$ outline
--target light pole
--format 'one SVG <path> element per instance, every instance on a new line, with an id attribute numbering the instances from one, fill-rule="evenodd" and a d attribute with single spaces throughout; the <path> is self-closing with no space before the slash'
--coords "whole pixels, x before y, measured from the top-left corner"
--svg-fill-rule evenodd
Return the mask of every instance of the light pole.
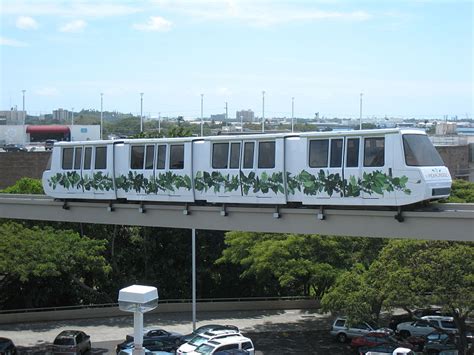
<path id="1" fill-rule="evenodd" d="M 201 94 L 201 138 L 203 135 L 203 100 L 204 94 Z"/>
<path id="2" fill-rule="evenodd" d="M 264 129 L 265 115 L 265 91 L 262 91 L 262 133 L 264 133 Z"/>
<path id="3" fill-rule="evenodd" d="M 22 96 L 23 102 L 22 108 L 23 112 L 23 115 L 22 113 L 23 118 L 22 123 L 23 121 L 23 125 L 25 125 L 26 114 L 25 109 L 25 94 L 26 90 L 22 90 L 23 98 Z"/>
<path id="4" fill-rule="evenodd" d="M 363 93 L 360 93 L 360 108 L 359 125 L 359 129 L 362 130 L 362 101 Z"/>
<path id="5" fill-rule="evenodd" d="M 225 102 L 225 109 L 226 111 L 225 120 L 224 124 L 225 122 L 225 125 L 227 125 L 228 115 L 228 104 L 229 103 Z"/>
<path id="6" fill-rule="evenodd" d="M 141 100 L 139 101 L 141 101 L 140 118 L 140 133 L 144 132 L 143 131 L 143 97 L 144 93 L 140 93 Z"/>
<path id="7" fill-rule="evenodd" d="M 292 111 L 291 126 L 291 132 L 294 132 L 294 97 L 292 97 Z"/>
<path id="8" fill-rule="evenodd" d="M 240 112 L 241 127 L 241 132 L 243 132 L 243 114 L 244 113 Z"/>
<path id="9" fill-rule="evenodd" d="M 71 124 L 73 127 L 74 123 L 74 109 L 72 106 L 71 111 Z"/>
<path id="10" fill-rule="evenodd" d="M 159 112 L 159 127 L 158 128 L 160 134 L 161 132 L 161 112 Z"/>
<path id="11" fill-rule="evenodd" d="M 103 95 L 105 94 L 101 93 L 100 92 L 101 100 L 101 104 L 100 121 L 100 139 L 103 139 Z"/>

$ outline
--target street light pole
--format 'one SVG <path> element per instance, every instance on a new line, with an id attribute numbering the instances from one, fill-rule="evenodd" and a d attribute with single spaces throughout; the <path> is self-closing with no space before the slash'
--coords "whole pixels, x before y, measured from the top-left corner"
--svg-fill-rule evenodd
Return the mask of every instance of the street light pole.
<path id="1" fill-rule="evenodd" d="M 291 126 L 291 132 L 294 132 L 294 97 L 292 97 L 292 111 Z"/>
<path id="2" fill-rule="evenodd" d="M 161 112 L 159 112 L 159 127 L 158 128 L 160 134 L 161 132 Z"/>
<path id="3" fill-rule="evenodd" d="M 72 106 L 71 111 L 71 124 L 73 127 L 74 123 L 74 109 Z"/>
<path id="4" fill-rule="evenodd" d="M 228 115 L 228 104 L 229 103 L 225 102 L 225 108 L 226 112 L 225 119 L 225 125 L 227 125 Z"/>
<path id="5" fill-rule="evenodd" d="M 23 107 L 22 105 L 23 115 L 22 113 L 23 118 L 22 123 L 23 121 L 23 125 L 25 125 L 26 114 L 25 109 L 25 94 L 26 90 L 22 90 L 23 96 Z"/>
<path id="6" fill-rule="evenodd" d="M 262 91 L 262 133 L 264 133 L 264 129 L 265 115 L 265 91 Z"/>
<path id="7" fill-rule="evenodd" d="M 100 121 L 100 139 L 103 139 L 103 95 L 105 94 L 101 93 L 100 92 L 101 100 L 101 104 Z"/>
<path id="8" fill-rule="evenodd" d="M 360 108 L 359 125 L 359 129 L 362 130 L 362 99 L 363 93 L 360 93 Z"/>
<path id="9" fill-rule="evenodd" d="M 201 138 L 203 135 L 203 98 L 204 94 L 201 94 Z"/>
<path id="10" fill-rule="evenodd" d="M 240 113 L 241 127 L 241 132 L 243 132 L 243 115 L 241 111 Z"/>
<path id="11" fill-rule="evenodd" d="M 143 97 L 144 93 L 140 93 L 141 100 L 139 101 L 141 101 L 140 118 L 140 133 L 144 132 L 143 131 Z"/>

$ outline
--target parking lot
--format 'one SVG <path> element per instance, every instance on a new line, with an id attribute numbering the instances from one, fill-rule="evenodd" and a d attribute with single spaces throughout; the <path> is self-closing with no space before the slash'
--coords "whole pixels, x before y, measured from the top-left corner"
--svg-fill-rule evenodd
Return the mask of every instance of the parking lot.
<path id="1" fill-rule="evenodd" d="M 244 334 L 252 339 L 258 355 L 283 354 L 353 354 L 348 345 L 336 343 L 329 335 L 330 324 L 332 319 L 329 315 L 305 310 L 283 310 L 277 311 L 206 312 L 198 314 L 198 321 L 197 326 L 210 323 L 231 324 L 238 326 Z M 93 354 L 115 354 L 115 345 L 124 340 L 125 335 L 133 332 L 133 316 L 120 317 L 36 323 L 26 323 L 11 325 L 0 325 L 0 336 L 11 338 L 20 350 L 20 354 L 47 354 L 54 337 L 61 331 L 67 329 L 81 329 L 91 336 Z M 167 313 L 165 314 L 145 314 L 145 327 L 159 327 L 184 334 L 191 332 L 192 328 L 190 314 L 184 313 Z"/>

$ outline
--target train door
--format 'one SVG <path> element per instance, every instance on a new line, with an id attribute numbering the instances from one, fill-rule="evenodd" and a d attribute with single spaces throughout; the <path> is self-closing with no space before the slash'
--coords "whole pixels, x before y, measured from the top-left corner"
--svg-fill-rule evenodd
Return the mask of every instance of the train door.
<path id="1" fill-rule="evenodd" d="M 239 170 L 240 168 L 242 141 L 232 141 L 230 142 L 214 142 L 211 147 L 212 151 L 211 162 L 212 169 L 211 176 L 213 183 L 213 187 L 209 186 L 210 190 L 208 201 L 214 200 L 214 196 L 217 197 L 217 201 L 222 202 L 241 202 L 242 193 Z"/>
<path id="2" fill-rule="evenodd" d="M 304 199 L 304 203 L 314 202 L 324 204 L 330 204 L 339 203 L 344 193 L 343 157 L 344 145 L 344 138 L 309 139 L 309 163 L 308 174 L 301 174 L 300 179 L 302 180 L 303 194 L 309 197 Z"/>
<path id="3" fill-rule="evenodd" d="M 169 144 L 169 168 L 164 177 L 164 182 L 168 192 L 170 201 L 177 201 L 190 202 L 194 201 L 194 197 L 192 181 L 192 141 L 187 142 L 182 142 Z"/>
<path id="4" fill-rule="evenodd" d="M 158 200 L 164 196 L 168 197 L 169 193 L 163 181 L 165 180 L 166 172 L 166 168 L 168 163 L 167 156 L 168 149 L 169 149 L 167 144 L 158 144 L 156 147 L 155 175 L 156 189 L 156 195 L 158 196 Z"/>
<path id="5" fill-rule="evenodd" d="M 155 145 L 151 144 L 141 144 L 139 145 L 131 145 L 130 150 L 130 170 L 134 177 L 134 186 L 130 193 L 136 193 L 139 199 L 153 199 L 156 192 L 154 181 L 154 177 Z"/>
<path id="6" fill-rule="evenodd" d="M 63 186 L 67 194 L 72 194 L 83 193 L 82 165 L 82 156 L 83 146 L 77 146 L 75 147 L 66 147 L 62 149 L 62 168 L 65 172 L 65 175 L 63 179 Z"/>
<path id="7" fill-rule="evenodd" d="M 254 191 L 254 183 L 256 180 L 256 168 L 255 164 L 256 150 L 256 141 L 245 140 L 241 143 L 243 143 L 243 150 L 241 159 L 240 178 L 241 189 L 243 197 L 256 197 L 256 191 Z"/>
<path id="8" fill-rule="evenodd" d="M 360 143 L 361 137 L 349 137 L 345 139 L 344 169 L 344 187 L 345 185 L 344 196 L 346 198 L 362 198 L 361 194 L 362 192 L 360 186 L 360 180 L 362 177 L 361 172 L 360 155 Z"/>
<path id="9" fill-rule="evenodd" d="M 390 161 L 388 161 L 389 156 L 387 152 L 386 140 L 384 136 L 379 137 L 364 137 L 363 162 L 363 174 L 361 184 L 363 188 L 362 196 L 365 200 L 365 204 L 379 204 L 384 202 L 384 194 L 390 192 L 386 190 L 388 185 L 386 183 L 389 176 L 389 169 Z"/>
<path id="10" fill-rule="evenodd" d="M 107 146 L 106 145 L 102 146 L 93 146 L 93 160 L 92 164 L 91 175 L 87 182 L 84 183 L 89 183 L 94 194 L 95 198 L 103 198 L 105 194 L 113 188 L 112 176 L 109 176 L 108 171 L 108 165 Z"/>

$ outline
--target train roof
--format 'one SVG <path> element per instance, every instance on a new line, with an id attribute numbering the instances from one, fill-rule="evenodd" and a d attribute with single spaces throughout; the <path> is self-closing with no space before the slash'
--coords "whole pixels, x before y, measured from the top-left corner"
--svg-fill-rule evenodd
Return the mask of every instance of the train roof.
<path id="1" fill-rule="evenodd" d="M 233 135 L 223 135 L 199 137 L 156 138 L 123 139 L 117 140 L 98 140 L 66 142 L 57 142 L 54 144 L 58 146 L 69 145 L 89 145 L 112 144 L 121 144 L 125 143 L 130 144 L 144 144 L 159 141 L 173 143 L 180 143 L 200 141 L 219 141 L 223 140 L 230 141 L 247 140 L 251 139 L 258 140 L 266 140 L 274 138 L 309 137 L 329 137 L 352 136 L 377 136 L 389 134 L 426 134 L 425 130 L 410 128 L 392 128 L 388 129 L 353 130 L 341 131 L 333 131 L 321 132 L 317 131 L 288 133 L 267 133 Z"/>

